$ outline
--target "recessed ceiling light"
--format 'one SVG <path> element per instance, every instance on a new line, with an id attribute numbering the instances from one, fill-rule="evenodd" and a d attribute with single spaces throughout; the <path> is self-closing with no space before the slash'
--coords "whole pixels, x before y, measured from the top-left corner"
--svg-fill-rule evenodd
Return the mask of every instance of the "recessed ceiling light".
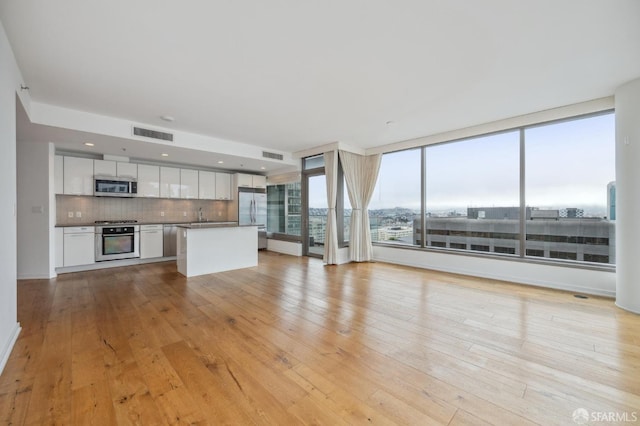
<path id="1" fill-rule="evenodd" d="M 164 121 L 168 122 L 172 122 L 176 119 L 172 116 L 168 115 L 163 115 L 159 117 Z"/>
<path id="2" fill-rule="evenodd" d="M 386 125 L 391 126 L 395 125 L 397 123 L 395 122 L 396 121 L 390 120 L 386 122 Z"/>
<path id="3" fill-rule="evenodd" d="M 266 170 L 266 167 L 262 166 L 261 169 L 262 170 Z"/>
<path id="4" fill-rule="evenodd" d="M 83 144 L 86 146 L 93 147 L 94 145 L 94 143 L 86 142 Z"/>
<path id="5" fill-rule="evenodd" d="M 162 153 L 161 156 L 166 157 L 168 157 L 170 155 L 166 153 Z"/>
<path id="6" fill-rule="evenodd" d="M 224 164 L 224 161 L 220 160 L 216 163 L 220 164 Z"/>

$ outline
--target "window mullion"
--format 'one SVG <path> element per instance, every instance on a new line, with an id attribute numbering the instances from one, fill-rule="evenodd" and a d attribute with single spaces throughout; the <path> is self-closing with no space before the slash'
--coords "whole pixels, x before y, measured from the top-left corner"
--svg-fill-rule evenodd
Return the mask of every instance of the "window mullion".
<path id="1" fill-rule="evenodd" d="M 520 195 L 520 209 L 519 216 L 520 220 L 519 227 L 520 242 L 519 245 L 520 257 L 524 259 L 526 252 L 526 208 L 525 185 L 526 174 L 525 165 L 525 132 L 524 128 L 520 128 L 519 133 L 520 138 L 519 142 L 520 156 L 520 163 L 519 167 L 520 173 L 519 181 L 520 185 L 519 191 Z"/>

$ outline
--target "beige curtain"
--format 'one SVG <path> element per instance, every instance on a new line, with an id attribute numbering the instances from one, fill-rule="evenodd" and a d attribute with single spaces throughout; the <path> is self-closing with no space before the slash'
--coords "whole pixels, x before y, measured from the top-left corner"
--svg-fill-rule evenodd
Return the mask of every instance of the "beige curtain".
<path id="1" fill-rule="evenodd" d="M 381 158 L 381 154 L 364 156 L 340 150 L 339 154 L 347 186 L 348 193 L 352 208 L 349 244 L 350 260 L 358 262 L 370 261 L 373 256 L 368 210 L 368 206 L 374 190 L 379 170 Z"/>
<path id="2" fill-rule="evenodd" d="M 325 171 L 327 190 L 327 200 L 328 204 L 327 223 L 325 234 L 324 254 L 323 259 L 326 264 L 338 264 L 338 247 L 337 224 L 336 210 L 337 194 L 338 157 L 336 151 L 324 152 Z"/>

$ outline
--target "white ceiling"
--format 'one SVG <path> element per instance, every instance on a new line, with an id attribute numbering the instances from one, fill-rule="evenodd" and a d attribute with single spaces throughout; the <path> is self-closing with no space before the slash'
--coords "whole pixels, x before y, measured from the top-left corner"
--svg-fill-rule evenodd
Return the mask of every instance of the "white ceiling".
<path id="1" fill-rule="evenodd" d="M 495 0 L 471 1 L 414 0 L 301 1 L 297 0 L 245 1 L 218 0 L 181 2 L 161 0 L 111 1 L 63 0 L 0 0 L 0 15 L 33 101 L 290 152 L 338 141 L 363 149 L 611 95 L 617 86 L 640 76 L 640 0 L 541 0 L 531 1 Z M 176 117 L 173 123 L 162 122 L 159 117 L 166 114 Z"/>

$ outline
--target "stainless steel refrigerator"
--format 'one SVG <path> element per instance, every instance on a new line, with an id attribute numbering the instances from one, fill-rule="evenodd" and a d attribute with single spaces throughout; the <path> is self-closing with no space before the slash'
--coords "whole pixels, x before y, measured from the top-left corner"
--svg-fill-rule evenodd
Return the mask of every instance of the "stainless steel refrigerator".
<path id="1" fill-rule="evenodd" d="M 267 195 L 265 189 L 238 188 L 238 222 L 240 226 L 254 225 L 258 227 L 258 248 L 262 249 L 266 248 L 266 235 L 267 213 Z"/>

